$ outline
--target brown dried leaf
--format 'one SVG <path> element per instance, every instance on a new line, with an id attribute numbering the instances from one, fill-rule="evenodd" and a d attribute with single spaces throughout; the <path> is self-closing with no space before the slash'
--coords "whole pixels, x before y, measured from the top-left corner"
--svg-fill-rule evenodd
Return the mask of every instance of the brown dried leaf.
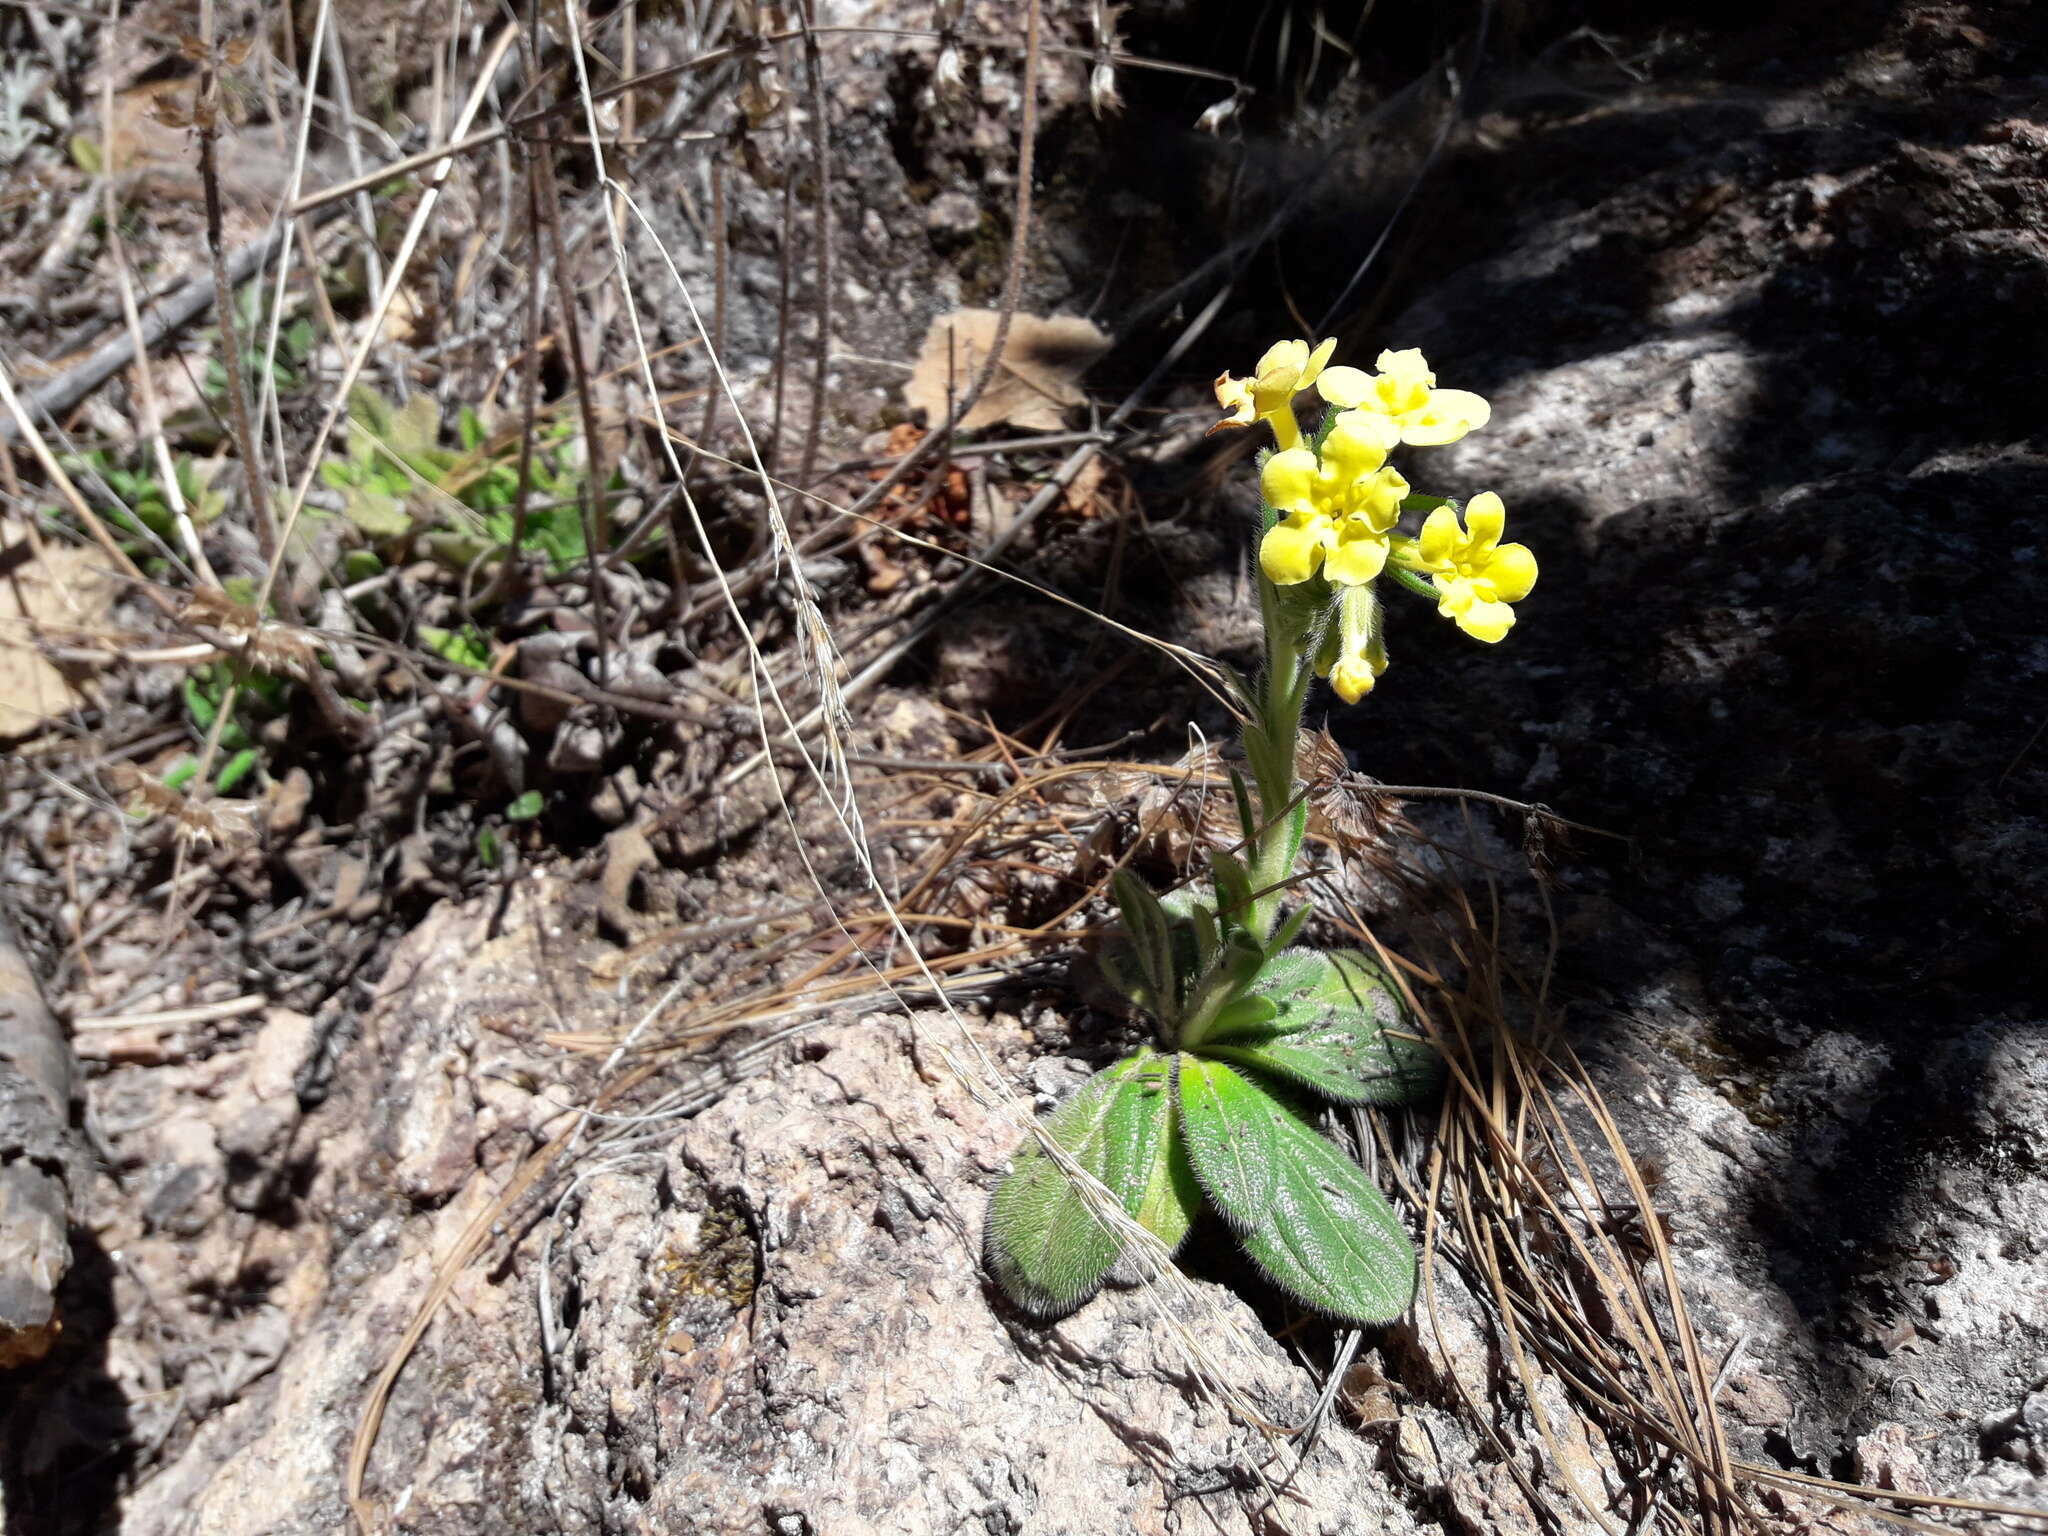
<path id="1" fill-rule="evenodd" d="M 104 637 L 106 619 L 117 589 L 98 550 L 46 544 L 39 556 L 27 562 L 9 579 L 0 581 L 0 741 L 14 741 L 36 733 L 53 718 L 61 718 L 89 698 L 83 684 L 76 684 L 45 657 L 42 646 L 55 643 L 90 644 Z"/>
<path id="2" fill-rule="evenodd" d="M 1013 316 L 998 367 L 988 387 L 959 426 L 964 431 L 1004 425 L 1035 432 L 1058 431 L 1065 423 L 1066 410 L 1086 402 L 1078 378 L 1109 348 L 1111 338 L 1087 320 L 1071 316 L 1040 318 L 1020 313 Z M 970 387 L 992 351 L 1000 316 L 998 310 L 962 309 L 936 318 L 928 331 L 918 362 L 905 388 L 905 403 L 929 422 L 941 422 Z"/>

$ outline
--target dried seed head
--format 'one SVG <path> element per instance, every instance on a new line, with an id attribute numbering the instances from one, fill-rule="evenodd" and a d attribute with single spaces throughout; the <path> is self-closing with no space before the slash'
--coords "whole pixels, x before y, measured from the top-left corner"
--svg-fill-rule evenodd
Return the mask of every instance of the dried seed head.
<path id="1" fill-rule="evenodd" d="M 1540 882 L 1547 883 L 1554 879 L 1557 856 L 1569 848 L 1569 826 L 1545 805 L 1535 804 L 1530 807 L 1524 819 L 1522 844 L 1524 856 L 1533 877 Z"/>
<path id="2" fill-rule="evenodd" d="M 1090 76 L 1089 91 L 1091 109 L 1096 118 L 1119 112 L 1123 105 L 1113 66 L 1104 60 L 1095 64 Z"/>
<path id="3" fill-rule="evenodd" d="M 1321 817 L 1339 844 L 1351 852 L 1385 843 L 1391 820 L 1403 803 L 1383 792 L 1374 780 L 1350 769 L 1345 755 L 1327 730 L 1303 733 L 1297 751 L 1299 772 L 1308 789 L 1308 802 L 1313 813 Z"/>

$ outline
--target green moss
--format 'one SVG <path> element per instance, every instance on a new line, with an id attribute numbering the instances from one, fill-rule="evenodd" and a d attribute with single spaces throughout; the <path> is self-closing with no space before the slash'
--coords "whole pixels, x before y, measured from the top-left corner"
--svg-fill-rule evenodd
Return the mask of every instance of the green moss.
<path id="1" fill-rule="evenodd" d="M 679 1330 L 701 1337 L 723 1328 L 728 1317 L 746 1307 L 754 1296 L 759 1274 L 754 1235 L 745 1217 L 737 1210 L 714 1206 L 705 1210 L 693 1241 L 673 1235 L 653 1259 L 651 1277 L 655 1300 L 644 1348 L 638 1353 L 641 1374 L 652 1372 L 668 1339 Z"/>

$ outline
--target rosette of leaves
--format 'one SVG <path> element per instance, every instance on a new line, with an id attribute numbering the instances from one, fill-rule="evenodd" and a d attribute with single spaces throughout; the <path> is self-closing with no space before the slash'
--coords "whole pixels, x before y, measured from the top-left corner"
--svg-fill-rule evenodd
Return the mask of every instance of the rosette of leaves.
<path id="1" fill-rule="evenodd" d="M 1157 1023 L 1158 1041 L 1100 1071 L 1043 1120 L 1050 1139 L 1119 1198 L 1126 1215 L 1176 1251 L 1206 1199 L 1267 1278 L 1306 1307 L 1353 1324 L 1387 1323 L 1410 1308 L 1416 1288 L 1415 1252 L 1394 1210 L 1363 1168 L 1318 1129 L 1313 1104 L 1396 1106 L 1430 1093 L 1440 1073 L 1435 1053 L 1415 1035 L 1399 990 L 1376 959 L 1360 951 L 1325 952 L 1295 945 L 1309 912 L 1299 908 L 1263 943 L 1243 917 L 1255 907 L 1249 874 L 1235 856 L 1216 853 L 1212 891 L 1185 891 L 1163 900 L 1134 875 L 1120 871 L 1113 884 L 1124 927 L 1100 946 L 1095 959 L 1108 981 Z M 1034 1136 L 1025 1141 L 991 1200 L 985 1238 L 991 1270 L 1012 1302 L 1036 1316 L 1059 1316 L 1086 1301 L 1117 1265 L 1124 1243 L 1095 1217 L 1065 1173 Z"/>

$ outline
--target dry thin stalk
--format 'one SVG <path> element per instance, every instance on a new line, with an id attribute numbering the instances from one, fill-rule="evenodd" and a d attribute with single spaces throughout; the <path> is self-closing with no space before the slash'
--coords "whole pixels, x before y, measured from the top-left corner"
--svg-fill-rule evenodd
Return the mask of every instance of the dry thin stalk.
<path id="1" fill-rule="evenodd" d="M 817 292 L 817 331 L 808 418 L 797 481 L 807 487 L 814 481 L 823 418 L 831 352 L 834 307 L 831 208 L 832 171 L 822 61 L 815 31 L 812 0 L 798 0 L 803 36 L 802 46 L 810 88 L 814 164 L 817 179 L 815 213 L 815 280 Z M 1024 173 L 1028 177 L 1033 129 L 1028 115 L 1024 129 Z M 1024 248 L 1026 232 L 1020 224 L 1012 251 L 1013 262 Z M 1007 308 L 1002 323 L 1009 321 Z"/>

